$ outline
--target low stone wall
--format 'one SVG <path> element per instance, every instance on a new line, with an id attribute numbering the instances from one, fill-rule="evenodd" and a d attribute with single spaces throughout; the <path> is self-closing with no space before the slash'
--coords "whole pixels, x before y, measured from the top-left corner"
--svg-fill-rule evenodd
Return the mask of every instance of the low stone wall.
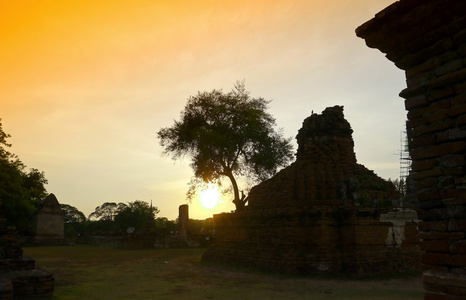
<path id="1" fill-rule="evenodd" d="M 417 226 L 417 214 L 413 211 L 404 211 L 385 208 L 331 207 L 309 207 L 297 209 L 273 209 L 220 214 L 214 216 L 216 233 L 215 242 L 204 254 L 203 261 L 218 261 L 264 268 L 284 272 L 307 274 L 312 273 L 366 274 L 413 270 L 418 270 L 420 253 Z"/>

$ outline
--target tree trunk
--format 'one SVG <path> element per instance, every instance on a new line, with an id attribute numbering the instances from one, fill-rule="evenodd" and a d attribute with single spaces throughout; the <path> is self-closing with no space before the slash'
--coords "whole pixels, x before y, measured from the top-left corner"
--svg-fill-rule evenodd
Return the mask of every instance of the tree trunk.
<path id="1" fill-rule="evenodd" d="M 244 210 L 245 204 L 246 203 L 243 198 L 242 200 L 239 195 L 239 190 L 238 185 L 231 171 L 227 171 L 229 172 L 226 172 L 226 175 L 230 180 L 231 181 L 234 193 L 234 198 L 233 203 L 234 203 L 236 207 L 236 211 L 240 211 Z"/>

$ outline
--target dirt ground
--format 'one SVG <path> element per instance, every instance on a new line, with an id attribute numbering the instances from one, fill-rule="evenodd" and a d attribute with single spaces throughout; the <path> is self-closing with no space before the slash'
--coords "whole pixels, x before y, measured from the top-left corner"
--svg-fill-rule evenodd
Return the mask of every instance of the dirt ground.
<path id="1" fill-rule="evenodd" d="M 54 295 L 55 299 L 249 299 L 253 300 L 264 299 L 372 299 L 423 299 L 423 288 L 420 274 L 399 274 L 383 275 L 360 278 L 326 278 L 315 276 L 295 276 L 243 268 L 238 266 L 205 264 L 200 261 L 205 249 L 156 249 L 126 250 L 94 246 L 77 245 L 72 247 L 34 247 L 24 249 L 25 255 L 36 259 L 37 265 L 53 273 L 56 281 Z"/>

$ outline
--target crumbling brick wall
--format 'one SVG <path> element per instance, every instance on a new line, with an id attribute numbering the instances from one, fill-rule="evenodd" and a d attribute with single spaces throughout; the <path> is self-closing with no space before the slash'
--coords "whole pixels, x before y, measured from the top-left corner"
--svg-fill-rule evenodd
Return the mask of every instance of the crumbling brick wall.
<path id="1" fill-rule="evenodd" d="M 421 248 L 426 252 L 421 256 L 424 269 L 423 279 L 426 292 L 425 299 L 466 299 L 466 101 L 466 2 L 456 0 L 401 0 L 386 8 L 356 30 L 356 34 L 365 40 L 369 47 L 378 49 L 406 73 L 407 87 L 399 95 L 405 99 L 408 120 L 407 124 L 413 175 L 418 190 L 419 216 L 423 221 L 420 225 Z"/>
<path id="2" fill-rule="evenodd" d="M 393 185 L 379 177 L 356 161 L 351 126 L 343 116 L 343 106 L 327 107 L 322 114 L 313 114 L 305 119 L 297 136 L 298 150 L 296 161 L 271 178 L 254 187 L 247 198 L 249 204 L 243 212 L 214 215 L 215 231 L 215 241 L 202 257 L 204 261 L 220 261 L 261 267 L 284 272 L 305 273 L 369 274 L 373 273 L 411 270 L 419 268 L 419 253 L 417 229 L 417 213 L 413 210 L 392 208 L 392 200 L 398 198 Z"/>
<path id="3" fill-rule="evenodd" d="M 219 261 L 274 270 L 281 272 L 305 274 L 319 273 L 338 274 L 370 274 L 414 270 L 419 267 L 418 231 L 415 217 L 403 219 L 398 244 L 393 238 L 393 222 L 381 222 L 380 216 L 391 211 L 387 208 L 342 207 L 336 208 L 328 207 L 317 207 L 256 210 L 235 213 L 215 215 L 216 242 L 205 252 L 203 261 Z"/>

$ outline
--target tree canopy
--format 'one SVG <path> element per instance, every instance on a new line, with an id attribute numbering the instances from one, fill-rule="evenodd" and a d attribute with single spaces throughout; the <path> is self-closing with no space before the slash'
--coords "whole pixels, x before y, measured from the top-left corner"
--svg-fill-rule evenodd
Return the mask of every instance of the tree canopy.
<path id="1" fill-rule="evenodd" d="M 64 222 L 67 223 L 81 223 L 86 221 L 86 218 L 84 214 L 75 207 L 67 204 L 60 204 L 62 212 L 63 210 L 64 216 Z"/>
<path id="2" fill-rule="evenodd" d="M 174 160 L 187 156 L 191 158 L 191 166 L 194 172 L 194 177 L 191 181 L 188 193 L 188 199 L 194 194 L 195 189 L 204 183 L 221 183 L 221 178 L 229 178 L 234 196 L 233 202 L 238 210 L 242 209 L 247 201 L 247 197 L 240 194 L 237 178 L 243 177 L 254 183 L 267 179 L 276 173 L 278 169 L 289 164 L 293 156 L 290 142 L 291 138 L 284 138 L 281 130 L 275 130 L 275 119 L 267 111 L 270 101 L 260 98 L 252 98 L 246 90 L 244 82 L 236 82 L 233 89 L 226 94 L 221 90 L 214 90 L 210 92 L 200 92 L 195 96 L 189 97 L 180 119 L 171 127 L 163 128 L 158 131 L 158 137 L 165 154 L 171 155 Z"/>
<path id="3" fill-rule="evenodd" d="M 25 166 L 16 155 L 7 150 L 12 146 L 6 140 L 11 136 L 5 133 L 2 128 L 1 118 L 0 120 L 0 189 L 1 209 L 6 219 L 8 224 L 23 228 L 31 225 L 32 217 L 38 206 L 47 194 L 45 187 L 47 181 L 43 172 L 33 168 L 27 171 Z"/>
<path id="4" fill-rule="evenodd" d="M 115 216 L 122 210 L 127 207 L 126 204 L 122 203 L 106 202 L 101 205 L 96 207 L 94 212 L 93 212 L 89 215 L 89 219 L 96 218 L 96 219 L 113 221 Z"/>
<path id="5" fill-rule="evenodd" d="M 136 229 L 140 229 L 151 224 L 151 225 L 155 226 L 155 218 L 159 211 L 158 207 L 153 207 L 146 202 L 138 200 L 130 202 L 123 208 L 117 214 L 114 219 L 117 227 L 122 230 L 125 230 L 129 227 L 133 227 Z"/>

